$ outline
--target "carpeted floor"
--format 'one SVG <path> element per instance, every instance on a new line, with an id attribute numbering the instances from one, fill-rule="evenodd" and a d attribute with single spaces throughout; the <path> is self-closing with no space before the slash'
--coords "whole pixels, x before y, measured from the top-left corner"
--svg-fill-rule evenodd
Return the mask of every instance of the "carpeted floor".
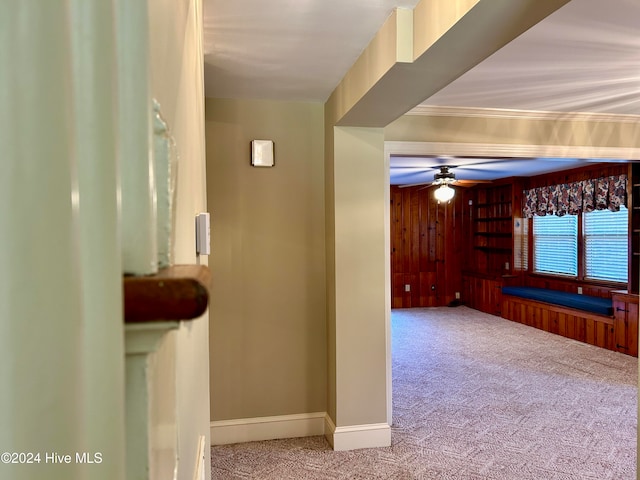
<path id="1" fill-rule="evenodd" d="M 630 480 L 636 478 L 637 387 L 637 358 L 587 345 L 463 307 L 395 310 L 392 314 L 393 350 L 393 418 L 391 447 L 333 453 L 323 436 L 212 447 L 212 479 L 398 479 L 585 480 Z"/>

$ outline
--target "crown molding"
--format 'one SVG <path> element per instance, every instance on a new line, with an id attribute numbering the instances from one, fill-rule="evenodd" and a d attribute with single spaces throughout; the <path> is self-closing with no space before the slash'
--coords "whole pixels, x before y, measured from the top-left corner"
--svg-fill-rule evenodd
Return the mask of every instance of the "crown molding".
<path id="1" fill-rule="evenodd" d="M 612 114 L 581 112 L 559 112 L 526 110 L 506 109 L 488 108 L 418 105 L 404 115 L 436 116 L 455 117 L 511 119 L 540 120 L 563 121 L 589 121 L 623 123 L 640 123 L 640 115 Z"/>
<path id="2" fill-rule="evenodd" d="M 394 155 L 421 156 L 419 155 L 436 156 L 507 157 L 520 158 L 551 157 L 594 159 L 625 160 L 640 160 L 640 148 L 622 147 L 578 146 L 550 145 L 489 144 L 469 143 L 432 142 L 385 141 L 385 153 L 387 157 Z"/>

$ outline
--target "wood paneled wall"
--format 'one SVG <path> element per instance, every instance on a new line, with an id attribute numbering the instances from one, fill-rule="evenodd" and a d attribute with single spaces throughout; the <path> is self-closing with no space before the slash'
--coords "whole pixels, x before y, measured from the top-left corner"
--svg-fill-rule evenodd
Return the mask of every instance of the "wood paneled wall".
<path id="1" fill-rule="evenodd" d="M 532 274 L 528 274 L 524 276 L 522 284 L 526 286 L 562 291 L 566 292 L 577 293 L 577 288 L 581 286 L 583 294 L 598 297 L 607 298 L 611 298 L 611 290 L 619 289 L 619 286 L 609 285 L 600 285 L 594 282 L 582 282 L 578 280 L 570 279 L 554 278 L 550 276 L 544 276 Z"/>
<path id="2" fill-rule="evenodd" d="M 564 307 L 507 295 L 502 296 L 501 316 L 504 318 L 593 345 L 638 357 L 638 296 L 620 291 L 612 291 L 611 295 L 613 303 L 614 315 L 609 317 Z"/>
<path id="3" fill-rule="evenodd" d="M 613 318 L 547 304 L 516 297 L 503 295 L 502 317 L 520 323 L 582 342 L 612 350 L 616 350 L 616 336 Z"/>
<path id="4" fill-rule="evenodd" d="M 533 286 L 573 292 L 580 286 L 584 294 L 609 298 L 611 290 L 621 286 L 606 283 L 590 282 L 536 275 L 526 271 L 531 262 L 523 262 L 524 272 L 519 271 L 508 279 L 488 270 L 487 265 L 482 268 L 473 245 L 474 232 L 473 207 L 469 203 L 477 204 L 474 192 L 483 187 L 469 188 L 456 187 L 456 197 L 448 204 L 439 204 L 433 197 L 433 187 L 405 187 L 391 186 L 391 258 L 392 308 L 425 307 L 446 305 L 456 298 L 456 292 L 463 292 L 462 301 L 471 306 L 480 303 L 480 291 L 469 284 L 463 285 L 462 270 L 482 276 L 491 276 L 503 283 Z M 629 167 L 625 164 L 587 164 L 586 167 L 526 178 L 513 179 L 515 189 L 513 211 L 514 218 L 521 216 L 520 195 L 522 189 L 624 173 Z M 500 306 L 491 306 L 492 313 L 499 315 Z M 523 244 L 514 247 L 526 250 Z M 494 300 L 488 299 L 489 304 L 494 305 Z"/>
<path id="5" fill-rule="evenodd" d="M 425 307 L 446 305 L 455 299 L 455 294 L 462 291 L 461 270 L 462 246 L 462 193 L 460 188 L 456 188 L 456 195 L 452 201 L 446 204 L 439 204 L 433 196 L 433 187 L 411 187 L 401 188 L 391 185 L 391 258 L 392 308 Z"/>

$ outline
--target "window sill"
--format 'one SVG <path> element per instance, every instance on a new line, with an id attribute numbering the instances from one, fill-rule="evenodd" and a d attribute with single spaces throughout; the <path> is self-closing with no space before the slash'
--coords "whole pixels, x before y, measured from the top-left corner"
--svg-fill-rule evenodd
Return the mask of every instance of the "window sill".
<path id="1" fill-rule="evenodd" d="M 534 272 L 530 272 L 528 275 L 535 278 L 561 280 L 582 285 L 589 285 L 613 289 L 627 289 L 627 282 L 614 282 L 601 280 L 585 279 L 581 279 L 575 276 L 556 274 L 558 275 Z"/>

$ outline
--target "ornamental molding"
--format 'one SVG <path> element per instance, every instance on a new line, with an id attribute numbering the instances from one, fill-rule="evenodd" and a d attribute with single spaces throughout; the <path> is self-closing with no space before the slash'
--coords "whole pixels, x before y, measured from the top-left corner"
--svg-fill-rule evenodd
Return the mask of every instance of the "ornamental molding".
<path id="1" fill-rule="evenodd" d="M 510 119 L 538 120 L 557 121 L 578 121 L 601 122 L 624 123 L 640 123 L 640 116 L 636 115 L 595 113 L 587 112 L 560 112 L 489 108 L 465 107 L 436 106 L 428 105 L 418 105 L 404 115 L 406 115 L 481 118 Z"/>
<path id="2" fill-rule="evenodd" d="M 601 159 L 603 160 L 640 160 L 640 148 L 630 147 L 573 146 L 557 145 L 490 144 L 478 143 L 429 142 L 385 141 L 385 152 L 387 157 L 393 155 L 420 156 L 453 156 L 513 158 L 535 158 L 539 157 L 554 158 Z"/>

